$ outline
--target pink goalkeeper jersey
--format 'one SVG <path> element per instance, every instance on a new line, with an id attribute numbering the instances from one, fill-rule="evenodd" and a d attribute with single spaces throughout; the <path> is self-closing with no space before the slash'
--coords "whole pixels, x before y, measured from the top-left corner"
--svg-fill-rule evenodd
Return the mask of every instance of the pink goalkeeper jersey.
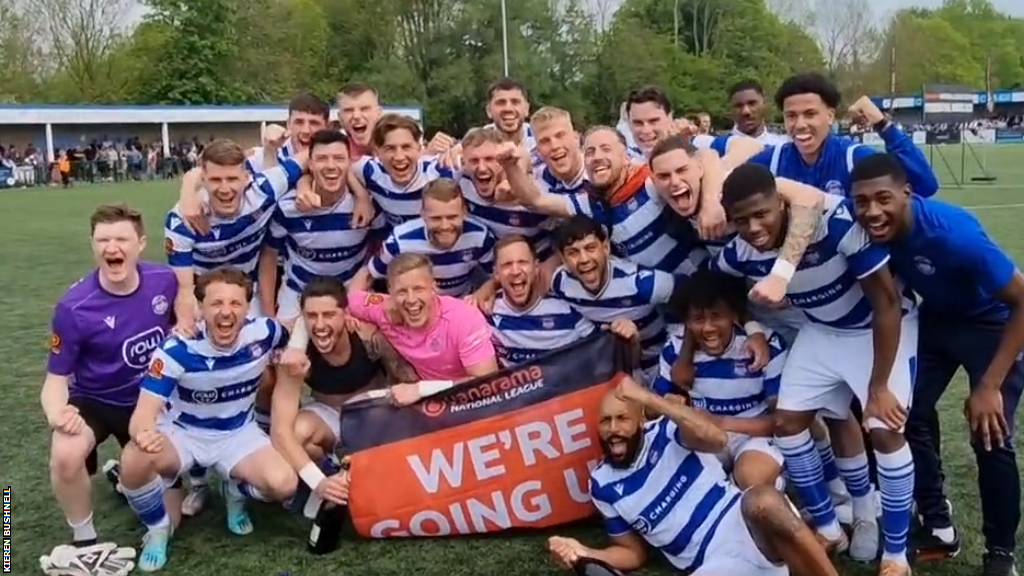
<path id="1" fill-rule="evenodd" d="M 466 368 L 496 357 L 489 326 L 484 317 L 478 309 L 453 297 L 439 296 L 437 303 L 437 318 L 427 328 L 415 329 L 392 322 L 387 311 L 388 296 L 362 291 L 351 291 L 349 295 L 349 312 L 355 319 L 375 324 L 399 354 L 412 364 L 421 378 L 425 380 L 457 380 L 468 377 Z"/>

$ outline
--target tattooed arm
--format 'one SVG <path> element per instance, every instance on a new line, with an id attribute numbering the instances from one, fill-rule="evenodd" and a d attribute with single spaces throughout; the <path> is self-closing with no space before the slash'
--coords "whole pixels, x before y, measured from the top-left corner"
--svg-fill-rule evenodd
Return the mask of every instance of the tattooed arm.
<path id="1" fill-rule="evenodd" d="M 777 178 L 777 184 L 779 192 L 784 198 L 789 208 L 790 218 L 787 232 L 784 243 L 779 253 L 779 258 L 793 265 L 798 266 L 820 222 L 824 205 L 824 193 L 808 185 L 782 178 Z"/>
<path id="2" fill-rule="evenodd" d="M 366 347 L 371 359 L 380 361 L 385 370 L 388 384 L 409 383 L 419 382 L 420 378 L 411 364 L 395 350 L 382 333 L 374 326 L 363 324 L 359 333 L 361 339 Z"/>

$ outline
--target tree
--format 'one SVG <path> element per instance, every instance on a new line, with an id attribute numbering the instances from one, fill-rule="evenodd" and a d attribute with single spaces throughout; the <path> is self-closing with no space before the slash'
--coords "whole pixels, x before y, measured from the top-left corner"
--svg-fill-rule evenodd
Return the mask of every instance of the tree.
<path id="1" fill-rule="evenodd" d="M 40 24 L 45 34 L 47 55 L 59 70 L 66 96 L 88 102 L 104 100 L 122 95 L 124 85 L 118 69 L 111 57 L 121 47 L 126 29 L 125 17 L 129 10 L 130 0 L 40 0 L 36 5 L 41 17 Z"/>
<path id="2" fill-rule="evenodd" d="M 819 0 L 815 14 L 815 21 L 828 75 L 842 83 L 853 83 L 853 77 L 858 75 L 865 65 L 876 59 L 878 52 L 878 35 L 873 23 L 873 14 L 867 0 Z"/>
<path id="3" fill-rule="evenodd" d="M 46 64 L 41 47 L 38 21 L 28 16 L 21 5 L 12 0 L 0 0 L 0 70 L 4 71 L 5 80 L 0 85 L 0 103 L 14 103 L 31 101 L 32 97 L 39 93 L 43 77 L 49 68 Z"/>

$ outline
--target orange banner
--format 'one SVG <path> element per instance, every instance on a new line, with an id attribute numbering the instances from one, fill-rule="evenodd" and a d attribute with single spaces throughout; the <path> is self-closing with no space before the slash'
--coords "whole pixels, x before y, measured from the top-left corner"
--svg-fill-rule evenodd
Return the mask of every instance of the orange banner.
<path id="1" fill-rule="evenodd" d="M 618 338 L 603 332 L 563 349 L 554 351 L 532 363 L 506 369 L 493 376 L 468 383 L 412 407 L 395 408 L 381 399 L 345 407 L 342 418 L 342 437 L 351 456 L 352 477 L 349 512 L 360 535 L 373 538 L 445 536 L 486 533 L 518 528 L 543 528 L 580 520 L 593 513 L 588 494 L 588 473 L 601 454 L 596 429 L 600 399 L 625 373 L 627 350 Z"/>

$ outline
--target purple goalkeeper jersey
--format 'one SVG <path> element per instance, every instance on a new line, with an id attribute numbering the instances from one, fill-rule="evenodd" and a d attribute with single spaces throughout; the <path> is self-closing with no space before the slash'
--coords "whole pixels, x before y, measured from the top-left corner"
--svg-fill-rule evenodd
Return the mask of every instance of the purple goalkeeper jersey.
<path id="1" fill-rule="evenodd" d="M 172 306 L 179 285 L 173 272 L 168 266 L 147 262 L 139 262 L 140 286 L 130 295 L 114 295 L 101 288 L 97 270 L 72 285 L 56 305 L 52 325 L 47 373 L 69 377 L 70 397 L 84 397 L 118 407 L 133 407 L 137 402 L 140 382 L 148 366 L 151 354 L 170 333 Z"/>

